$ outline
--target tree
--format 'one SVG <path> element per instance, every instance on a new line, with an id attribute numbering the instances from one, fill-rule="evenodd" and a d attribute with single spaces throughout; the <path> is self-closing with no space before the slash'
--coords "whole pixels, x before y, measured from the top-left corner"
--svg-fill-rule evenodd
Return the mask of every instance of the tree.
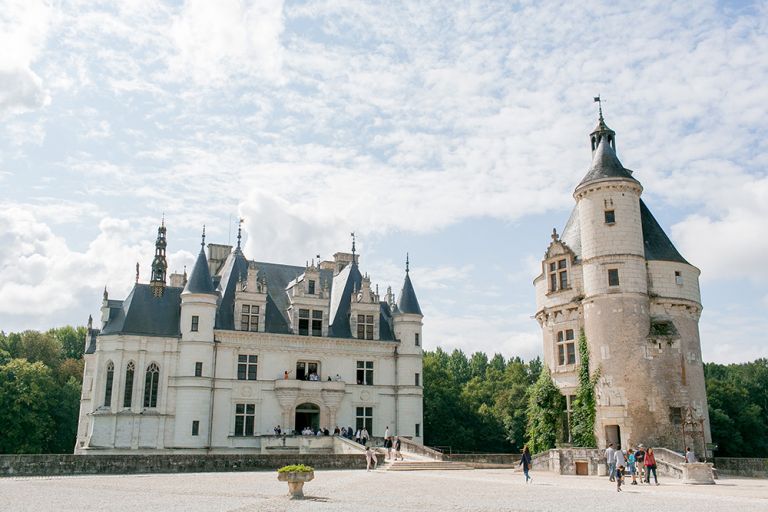
<path id="1" fill-rule="evenodd" d="M 571 428 L 571 438 L 574 445 L 580 447 L 596 447 L 597 445 L 594 433 L 596 406 L 595 386 L 599 377 L 599 370 L 594 375 L 590 375 L 589 358 L 589 349 L 586 336 L 582 329 L 579 337 L 578 344 L 580 361 L 579 374 L 579 385 L 574 403 L 572 407 Z"/>
<path id="2" fill-rule="evenodd" d="M 464 352 L 459 349 L 454 349 L 450 356 L 449 365 L 449 369 L 457 383 L 464 384 L 470 380 L 471 376 L 471 370 L 469 362 Z"/>
<path id="3" fill-rule="evenodd" d="M 85 340 L 87 333 L 87 328 L 82 326 L 76 328 L 68 325 L 63 327 L 50 329 L 47 333 L 57 339 L 62 350 L 64 358 L 78 359 L 82 358 L 85 346 Z"/>
<path id="4" fill-rule="evenodd" d="M 49 332 L 43 333 L 36 331 L 28 330 L 21 333 L 18 354 L 13 356 L 23 358 L 31 362 L 39 361 L 45 364 L 50 370 L 58 367 L 62 359 L 62 347 L 58 339 Z"/>
<path id="5" fill-rule="evenodd" d="M 54 436 L 56 425 L 51 411 L 57 406 L 58 393 L 51 370 L 40 362 L 32 363 L 24 359 L 13 359 L 0 367 L 0 408 L 2 431 L 0 438 L 0 453 L 46 453 Z"/>
<path id="6" fill-rule="evenodd" d="M 488 364 L 488 359 L 486 354 L 481 352 L 476 352 L 472 354 L 469 362 L 470 366 L 471 377 L 475 377 L 484 378 Z"/>
<path id="7" fill-rule="evenodd" d="M 533 386 L 529 395 L 527 411 L 527 428 L 528 446 L 532 453 L 538 453 L 555 447 L 556 442 L 562 438 L 562 422 L 564 407 L 564 398 L 554 383 L 548 371 L 544 370 L 539 373 L 539 378 Z"/>

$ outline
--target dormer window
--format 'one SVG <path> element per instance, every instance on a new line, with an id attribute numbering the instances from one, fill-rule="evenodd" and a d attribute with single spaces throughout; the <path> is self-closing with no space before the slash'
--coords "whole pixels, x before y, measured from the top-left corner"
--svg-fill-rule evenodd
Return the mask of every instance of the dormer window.
<path id="1" fill-rule="evenodd" d="M 315 280 L 308 280 L 308 294 L 313 295 L 315 294 L 316 283 Z"/>
<path id="2" fill-rule="evenodd" d="M 258 305 L 243 304 L 241 311 L 241 325 L 240 330 L 245 331 L 252 331 L 257 332 L 259 329 L 259 317 L 260 309 Z"/>
<path id="3" fill-rule="evenodd" d="M 322 310 L 299 309 L 299 335 L 312 336 L 322 336 L 322 330 L 323 314 Z M 311 335 L 310 332 L 310 326 L 311 328 Z"/>
<path id="4" fill-rule="evenodd" d="M 549 262 L 549 274 L 550 292 L 566 289 L 569 287 L 567 265 L 567 260 L 565 259 Z"/>
<path id="5" fill-rule="evenodd" d="M 374 330 L 374 315 L 367 315 L 359 314 L 357 324 L 357 338 L 362 339 L 373 340 Z"/>

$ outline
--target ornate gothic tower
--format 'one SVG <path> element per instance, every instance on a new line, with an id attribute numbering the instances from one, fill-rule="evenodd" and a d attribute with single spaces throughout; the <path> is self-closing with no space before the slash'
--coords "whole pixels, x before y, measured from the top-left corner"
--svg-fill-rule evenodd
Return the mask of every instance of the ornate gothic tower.
<path id="1" fill-rule="evenodd" d="M 158 229 L 158 233 L 156 241 L 156 249 L 154 259 L 151 268 L 151 276 L 150 285 L 153 291 L 153 294 L 156 298 L 162 296 L 166 285 L 166 274 L 167 270 L 166 251 L 167 246 L 166 233 L 166 229 L 163 218 L 161 225 Z M 137 264 L 137 282 L 138 280 L 138 262 Z"/>
<path id="2" fill-rule="evenodd" d="M 577 387 L 576 373 L 579 365 L 576 341 L 581 330 L 585 333 L 590 351 L 590 367 L 593 372 L 599 368 L 601 377 L 597 386 L 596 436 L 601 447 L 610 442 L 619 443 L 624 447 L 640 443 L 680 448 L 686 443 L 695 445 L 701 454 L 710 436 L 698 326 L 701 307 L 698 282 L 699 270 L 688 263 L 678 252 L 641 199 L 643 187 L 630 170 L 623 167 L 616 154 L 615 132 L 607 126 L 600 111 L 598 126 L 591 134 L 592 166 L 574 191 L 575 208 L 560 238 L 556 232 L 543 260 L 542 273 L 534 282 L 537 293 L 537 318 L 543 330 L 546 362 L 556 382 L 566 396 L 569 410 Z"/>

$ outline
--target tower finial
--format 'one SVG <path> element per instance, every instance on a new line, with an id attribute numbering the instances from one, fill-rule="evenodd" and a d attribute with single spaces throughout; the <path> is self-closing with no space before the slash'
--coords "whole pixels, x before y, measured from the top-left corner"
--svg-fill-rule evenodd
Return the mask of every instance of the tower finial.
<path id="1" fill-rule="evenodd" d="M 407 251 L 406 256 L 406 273 L 409 273 L 409 254 Z"/>
<path id="2" fill-rule="evenodd" d="M 602 109 L 602 102 L 600 94 L 597 95 L 599 96 L 594 97 L 594 102 L 597 102 L 599 105 L 599 121 L 604 124 L 604 121 Z"/>
<path id="3" fill-rule="evenodd" d="M 204 224 L 202 230 L 202 234 L 201 247 L 203 247 L 203 249 L 205 245 L 206 229 L 206 228 Z"/>
<path id="4" fill-rule="evenodd" d="M 551 237 L 553 241 L 557 241 L 559 237 L 558 232 L 557 234 L 556 228 L 553 228 Z"/>
<path id="5" fill-rule="evenodd" d="M 161 222 L 161 227 L 164 227 L 164 212 L 162 213 Z"/>
<path id="6" fill-rule="evenodd" d="M 240 250 L 241 248 L 242 225 L 245 219 L 241 218 L 240 217 L 238 226 L 237 243 L 237 250 Z"/>
<path id="7" fill-rule="evenodd" d="M 136 262 L 136 271 L 135 280 L 137 284 L 139 281 L 140 271 L 140 267 L 139 262 Z"/>
<path id="8" fill-rule="evenodd" d="M 352 247 L 353 263 L 355 258 L 354 258 L 356 251 L 356 247 L 355 243 L 356 241 L 356 237 L 354 232 L 351 232 L 352 242 Z"/>

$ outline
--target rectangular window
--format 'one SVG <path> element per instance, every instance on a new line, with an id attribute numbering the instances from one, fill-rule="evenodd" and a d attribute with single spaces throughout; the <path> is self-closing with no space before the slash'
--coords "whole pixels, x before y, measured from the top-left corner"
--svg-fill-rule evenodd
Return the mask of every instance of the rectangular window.
<path id="1" fill-rule="evenodd" d="M 236 404 L 235 421 L 235 436 L 250 436 L 254 435 L 255 413 L 255 404 Z"/>
<path id="2" fill-rule="evenodd" d="M 312 336 L 322 336 L 322 330 L 323 310 L 312 310 Z"/>
<path id="3" fill-rule="evenodd" d="M 241 311 L 241 323 L 240 330 L 257 332 L 259 329 L 259 306 L 255 305 L 243 304 Z"/>
<path id="4" fill-rule="evenodd" d="M 414 342 L 415 342 L 415 346 L 420 346 L 420 335 L 419 333 L 415 333 L 415 337 Z"/>
<path id="5" fill-rule="evenodd" d="M 299 335 L 311 336 L 322 336 L 323 314 L 322 310 L 299 309 Z"/>
<path id="6" fill-rule="evenodd" d="M 199 421 L 197 420 L 193 420 L 192 425 L 192 436 L 198 436 L 199 434 Z"/>
<path id="7" fill-rule="evenodd" d="M 373 420 L 372 407 L 356 407 L 356 430 L 359 429 L 365 428 L 368 432 L 370 436 L 374 436 L 373 429 Z"/>
<path id="8" fill-rule="evenodd" d="M 561 259 L 556 262 L 549 262 L 549 291 L 554 292 L 558 290 L 566 289 L 568 287 L 567 264 L 567 259 Z"/>
<path id="9" fill-rule="evenodd" d="M 373 315 L 368 315 L 358 314 L 357 317 L 357 338 L 362 339 L 373 340 L 374 320 Z"/>
<path id="10" fill-rule="evenodd" d="M 309 336 L 310 310 L 306 309 L 299 309 L 299 335 Z"/>
<path id="11" fill-rule="evenodd" d="M 203 364 L 202 362 L 196 362 L 195 365 L 195 375 L 196 377 L 200 377 L 202 376 L 202 372 Z"/>
<path id="12" fill-rule="evenodd" d="M 557 277 L 556 273 L 552 273 L 550 276 L 550 291 L 552 292 L 557 291 Z"/>
<path id="13" fill-rule="evenodd" d="M 415 386 L 420 386 L 420 373 L 415 373 Z"/>
<path id="14" fill-rule="evenodd" d="M 418 424 L 415 424 L 415 437 L 420 437 L 420 424 L 416 423 Z"/>
<path id="15" fill-rule="evenodd" d="M 670 407 L 669 410 L 670 423 L 674 425 L 682 425 L 682 408 L 678 407 Z"/>
<path id="16" fill-rule="evenodd" d="M 561 366 L 568 364 L 576 364 L 576 356 L 574 336 L 574 329 L 568 329 L 564 331 L 558 331 L 557 336 L 558 364 Z"/>
<path id="17" fill-rule="evenodd" d="M 373 361 L 357 361 L 357 384 L 364 385 L 373 385 L 373 378 L 374 366 Z"/>
<path id="18" fill-rule="evenodd" d="M 675 271 L 675 283 L 682 286 L 683 284 L 683 278 L 680 271 Z"/>
<path id="19" fill-rule="evenodd" d="M 196 332 L 198 331 L 199 323 L 199 316 L 195 315 L 193 315 L 191 319 L 191 330 L 192 332 Z"/>
<path id="20" fill-rule="evenodd" d="M 605 218 L 605 223 L 608 224 L 614 224 L 615 222 L 615 211 L 613 210 L 605 210 L 604 214 Z"/>
<path id="21" fill-rule="evenodd" d="M 560 289 L 564 289 L 568 288 L 568 284 L 567 271 L 562 271 L 559 273 L 560 283 Z"/>
<path id="22" fill-rule="evenodd" d="M 619 274 L 618 269 L 609 269 L 608 272 L 608 282 L 609 286 L 619 286 Z"/>
<path id="23" fill-rule="evenodd" d="M 308 294 L 313 295 L 315 294 L 315 281 L 313 280 L 309 280 L 308 283 Z"/>
<path id="24" fill-rule="evenodd" d="M 238 367 L 237 376 L 238 380 L 257 380 L 257 363 L 258 359 L 257 355 L 248 355 L 242 354 L 238 356 Z"/>
<path id="25" fill-rule="evenodd" d="M 318 381 L 320 380 L 319 373 L 319 363 L 310 361 L 298 361 L 296 367 L 296 380 L 305 380 Z"/>

